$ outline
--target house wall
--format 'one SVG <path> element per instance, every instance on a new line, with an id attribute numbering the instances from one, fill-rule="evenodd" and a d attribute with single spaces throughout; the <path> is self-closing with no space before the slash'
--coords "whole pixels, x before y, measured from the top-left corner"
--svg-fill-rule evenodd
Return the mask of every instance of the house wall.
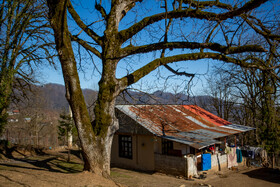
<path id="1" fill-rule="evenodd" d="M 211 171 L 218 171 L 227 169 L 227 154 L 222 154 L 224 155 L 219 154 L 215 154 L 211 156 Z"/>
<path id="2" fill-rule="evenodd" d="M 132 135 L 132 148 L 133 152 L 132 159 L 125 158 L 119 157 L 119 143 L 118 134 L 114 135 L 111 153 L 111 163 L 114 168 L 114 166 L 131 169 L 135 169 L 147 171 L 158 171 L 164 173 L 176 175 L 180 175 L 185 176 L 185 172 L 192 174 L 197 172 L 192 170 L 194 169 L 189 169 L 185 168 L 186 164 L 190 165 L 194 165 L 196 163 L 190 163 L 188 164 L 186 159 L 182 157 L 170 156 L 166 155 L 162 155 L 162 138 L 156 137 L 149 135 Z M 182 154 L 186 152 L 187 146 L 174 142 L 174 149 L 182 150 Z"/>
<path id="3" fill-rule="evenodd" d="M 155 154 L 155 171 L 166 173 L 174 175 L 180 175 L 185 176 L 185 172 L 187 172 L 186 163 L 186 159 L 185 159 L 181 157 L 169 156 L 167 155 Z"/>
<path id="4" fill-rule="evenodd" d="M 154 171 L 154 148 L 155 150 L 154 142 L 156 142 L 155 138 L 148 130 L 141 126 L 131 118 L 116 109 L 116 114 L 118 118 L 119 122 L 119 129 L 115 135 L 114 135 L 111 152 L 111 162 L 112 166 L 116 166 L 125 168 L 142 170 L 149 171 Z M 118 134 L 128 135 L 132 135 L 132 159 L 125 158 L 119 157 L 119 143 Z"/>
<path id="5" fill-rule="evenodd" d="M 155 164 L 155 171 L 156 171 L 169 174 L 185 176 L 192 176 L 197 175 L 196 161 L 196 157 L 191 157 L 191 156 L 186 158 L 174 156 L 164 155 L 162 155 L 162 138 L 156 137 L 155 136 L 154 141 Z M 182 143 L 173 142 L 173 148 L 176 150 L 180 150 L 182 151 L 182 155 L 185 155 L 190 153 L 190 148 L 188 145 L 180 144 Z M 186 169 L 185 167 L 186 164 Z"/>
<path id="6" fill-rule="evenodd" d="M 154 137 L 154 153 L 159 154 L 163 153 L 162 152 L 162 139 L 158 137 Z"/>
<path id="7" fill-rule="evenodd" d="M 228 155 L 226 154 L 220 155 L 222 154 L 215 154 L 211 156 L 211 170 L 209 171 L 215 171 L 213 172 L 217 171 L 222 170 L 220 171 L 227 170 L 228 170 Z M 247 158 L 246 157 L 242 157 L 242 162 L 237 164 L 239 165 L 237 166 L 246 166 L 247 160 Z"/>
<path id="8" fill-rule="evenodd" d="M 119 141 L 117 133 L 114 137 L 112 145 L 111 154 L 111 162 L 112 166 L 116 166 L 125 168 L 142 170 L 149 171 L 154 171 L 155 167 L 154 160 L 155 160 L 154 155 L 154 138 L 153 136 L 145 135 L 132 135 L 132 159 L 125 158 L 119 157 Z"/>
<path id="9" fill-rule="evenodd" d="M 198 176 L 197 167 L 197 157 L 194 155 L 189 155 L 184 159 L 187 159 L 187 172 L 186 177 L 191 178 L 194 176 Z"/>
<path id="10" fill-rule="evenodd" d="M 185 155 L 189 152 L 186 152 L 190 150 L 188 148 L 187 150 L 187 145 L 175 142 L 173 142 L 173 148 L 176 150 L 180 150 L 182 154 L 183 155 Z"/>
<path id="11" fill-rule="evenodd" d="M 189 154 L 190 152 L 190 147 L 187 145 L 181 143 L 175 142 L 173 142 L 173 149 L 176 150 L 181 150 L 183 156 L 184 155 Z M 154 152 L 158 154 L 162 154 L 162 138 L 156 137 L 154 137 Z"/>

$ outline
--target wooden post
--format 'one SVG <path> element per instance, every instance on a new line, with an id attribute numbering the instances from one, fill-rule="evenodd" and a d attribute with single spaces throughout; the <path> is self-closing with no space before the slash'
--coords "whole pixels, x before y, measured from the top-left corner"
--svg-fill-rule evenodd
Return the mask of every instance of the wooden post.
<path id="1" fill-rule="evenodd" d="M 214 155 L 216 152 L 216 145 L 214 143 Z"/>

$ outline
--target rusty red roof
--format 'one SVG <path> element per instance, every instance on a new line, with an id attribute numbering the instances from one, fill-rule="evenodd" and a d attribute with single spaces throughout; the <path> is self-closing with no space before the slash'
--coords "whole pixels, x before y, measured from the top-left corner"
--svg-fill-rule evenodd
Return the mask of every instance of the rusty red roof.
<path id="1" fill-rule="evenodd" d="M 243 132 L 254 129 L 249 127 L 239 125 L 235 125 L 195 105 L 117 105 L 116 108 L 134 120 L 153 134 L 160 137 L 182 143 L 187 144 L 198 149 L 200 149 L 206 146 L 215 144 L 216 143 L 220 143 L 215 139 L 218 138 L 228 136 L 233 134 L 237 134 Z"/>
<path id="2" fill-rule="evenodd" d="M 212 123 L 218 126 L 228 125 L 231 124 L 231 123 L 211 113 L 201 108 L 196 105 L 183 105 L 183 107 L 199 116 Z"/>

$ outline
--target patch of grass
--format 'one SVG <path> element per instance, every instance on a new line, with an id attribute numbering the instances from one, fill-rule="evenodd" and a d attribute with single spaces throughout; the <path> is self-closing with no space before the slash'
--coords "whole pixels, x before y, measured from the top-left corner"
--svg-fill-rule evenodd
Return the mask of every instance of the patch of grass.
<path id="1" fill-rule="evenodd" d="M 83 170 L 83 164 L 79 163 L 72 162 L 68 162 L 60 160 L 57 160 L 57 159 L 50 162 L 53 164 L 58 168 L 62 170 L 67 173 L 73 173 L 82 172 Z"/>
<path id="2" fill-rule="evenodd" d="M 120 173 L 115 171 L 111 171 L 110 176 L 114 178 L 120 177 L 127 178 L 131 178 L 133 177 Z"/>

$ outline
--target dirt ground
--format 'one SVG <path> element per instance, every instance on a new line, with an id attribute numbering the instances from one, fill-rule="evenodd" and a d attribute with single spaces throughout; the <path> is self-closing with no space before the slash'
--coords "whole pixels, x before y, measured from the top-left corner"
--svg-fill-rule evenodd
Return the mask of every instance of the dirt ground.
<path id="1" fill-rule="evenodd" d="M 111 180 L 105 179 L 88 172 L 82 172 L 82 163 L 78 152 L 72 151 L 71 160 L 68 164 L 66 161 L 67 155 L 65 151 L 61 151 L 59 152 L 48 152 L 48 154 L 39 156 L 37 155 L 24 155 L 23 153 L 13 154 L 14 158 L 10 159 L 0 160 L 0 186 L 6 187 L 27 186 L 59 186 L 81 186 L 85 187 L 96 186 L 117 186 L 146 187 L 169 187 L 200 186 L 236 186 L 240 187 L 244 186 L 248 187 L 252 186 L 253 187 L 263 186 L 267 187 L 280 186 L 280 174 L 279 170 L 275 170 L 264 168 L 241 168 L 237 171 L 230 171 L 215 173 L 208 173 L 206 179 L 195 179 L 191 181 L 170 176 L 158 173 L 146 173 L 116 168 L 112 168 L 111 173 Z"/>
<path id="2" fill-rule="evenodd" d="M 140 187 L 144 186 L 155 187 L 159 186 L 164 187 L 171 187 L 175 186 L 179 187 L 190 186 L 201 186 L 230 187 L 273 187 L 280 186 L 280 174 L 279 170 L 275 170 L 263 168 L 241 168 L 237 171 L 233 171 L 229 170 L 225 172 L 218 172 L 206 174 L 206 179 L 194 179 L 194 181 L 191 181 L 183 179 L 178 179 L 173 176 L 167 176 L 163 174 L 156 173 L 152 174 L 148 174 L 139 172 L 116 168 L 112 168 L 113 180 L 118 183 L 133 187 Z M 114 177 L 114 172 L 118 173 L 118 176 Z"/>

